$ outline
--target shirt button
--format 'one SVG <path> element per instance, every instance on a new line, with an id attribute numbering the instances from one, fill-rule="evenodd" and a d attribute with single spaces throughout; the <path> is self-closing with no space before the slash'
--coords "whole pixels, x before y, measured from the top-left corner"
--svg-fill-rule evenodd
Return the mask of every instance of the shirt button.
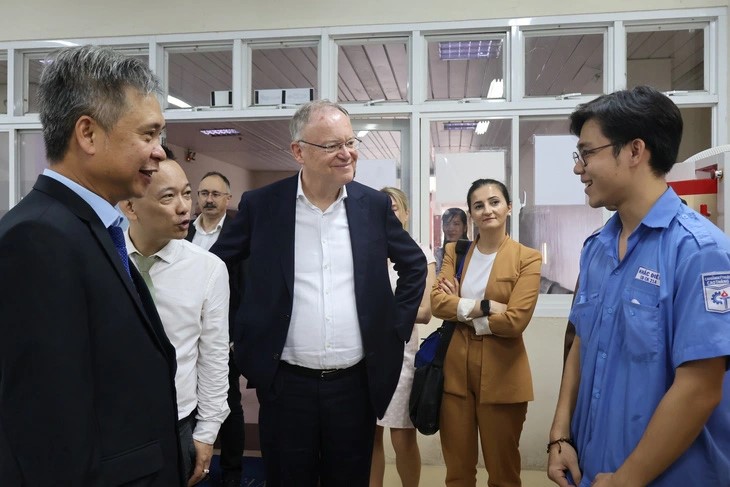
<path id="1" fill-rule="evenodd" d="M 594 394 L 594 398 L 598 399 L 600 398 L 600 394 L 601 393 L 597 392 L 595 393 Z"/>
<path id="2" fill-rule="evenodd" d="M 603 351 L 600 355 L 602 359 L 606 359 L 607 358 L 607 354 L 604 352 Z"/>
<path id="3" fill-rule="evenodd" d="M 608 315 L 609 314 L 612 314 L 613 312 L 613 310 L 610 306 L 607 310 Z"/>
<path id="4" fill-rule="evenodd" d="M 328 265 L 326 263 L 323 267 L 324 269 L 328 269 Z"/>

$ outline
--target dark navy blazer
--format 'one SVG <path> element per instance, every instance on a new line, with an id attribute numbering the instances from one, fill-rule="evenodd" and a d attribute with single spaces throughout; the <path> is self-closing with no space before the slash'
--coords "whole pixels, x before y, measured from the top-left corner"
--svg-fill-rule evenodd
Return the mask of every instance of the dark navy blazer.
<path id="1" fill-rule="evenodd" d="M 392 210 L 389 196 L 356 182 L 347 183 L 346 211 L 352 247 L 357 312 L 363 341 L 371 402 L 378 417 L 382 417 L 390 401 L 398 381 L 402 364 L 404 343 L 409 340 L 419 305 L 423 295 L 427 271 L 426 260 L 420 248 L 403 228 Z M 249 258 L 242 304 L 236 315 L 233 337 L 236 361 L 251 386 L 264 391 L 269 391 L 277 370 L 287 335 L 292 311 L 294 275 L 296 199 L 298 176 L 293 176 L 263 188 L 245 193 L 242 197 L 237 215 L 221 235 L 211 251 L 223 259 L 230 268 L 242 259 Z M 399 277 L 396 292 L 392 292 L 388 274 L 387 259 L 393 262 Z"/>

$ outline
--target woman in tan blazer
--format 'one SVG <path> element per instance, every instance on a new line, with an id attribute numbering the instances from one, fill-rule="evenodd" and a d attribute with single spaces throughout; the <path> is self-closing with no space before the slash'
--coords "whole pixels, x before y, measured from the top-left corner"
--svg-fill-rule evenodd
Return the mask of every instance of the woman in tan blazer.
<path id="1" fill-rule="evenodd" d="M 440 419 L 441 444 L 447 469 L 446 486 L 475 486 L 479 437 L 491 487 L 521 486 L 519 442 L 528 404 L 533 398 L 531 373 L 522 335 L 532 316 L 539 293 L 541 254 L 512 240 L 506 233 L 506 221 L 511 212 L 511 202 L 507 188 L 499 180 L 481 179 L 472 183 L 467 196 L 470 214 L 479 231 L 464 260 L 461 283 L 455 279 L 455 244 L 446 245 L 444 262 L 431 294 L 433 316 L 447 320 L 458 321 L 449 346 L 444 365 L 445 382 Z"/>

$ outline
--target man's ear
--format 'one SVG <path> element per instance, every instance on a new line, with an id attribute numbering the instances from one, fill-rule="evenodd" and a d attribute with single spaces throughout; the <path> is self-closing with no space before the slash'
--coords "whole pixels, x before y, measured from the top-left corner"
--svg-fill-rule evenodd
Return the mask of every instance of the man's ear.
<path id="1" fill-rule="evenodd" d="M 135 212 L 132 200 L 121 200 L 118 205 L 121 210 L 127 218 L 128 220 L 133 221 L 137 221 L 137 215 Z"/>
<path id="2" fill-rule="evenodd" d="M 638 164 L 642 159 L 646 158 L 647 162 L 649 160 L 650 154 L 647 148 L 643 139 L 638 138 L 633 140 L 629 143 L 629 147 L 631 152 L 631 159 L 632 165 Z"/>
<path id="3" fill-rule="evenodd" d="M 293 155 L 296 161 L 302 166 L 304 162 L 302 152 L 303 150 L 301 144 L 295 141 L 293 141 L 290 147 Z"/>
<path id="4" fill-rule="evenodd" d="M 87 115 L 82 115 L 76 122 L 74 129 L 74 137 L 78 145 L 82 151 L 89 155 L 94 155 L 97 151 L 101 133 L 101 128 L 93 118 Z"/>

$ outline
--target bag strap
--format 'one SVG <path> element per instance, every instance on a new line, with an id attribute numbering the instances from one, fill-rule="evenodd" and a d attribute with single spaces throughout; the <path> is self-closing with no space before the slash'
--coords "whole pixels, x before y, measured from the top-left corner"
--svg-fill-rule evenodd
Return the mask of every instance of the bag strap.
<path id="1" fill-rule="evenodd" d="M 438 348 L 431 363 L 437 366 L 442 367 L 449 344 L 456 326 L 455 322 L 445 320 L 439 330 L 441 337 Z M 455 247 L 457 259 L 456 265 L 457 267 L 456 278 L 460 281 L 466 255 L 472 242 L 467 239 L 461 239 L 456 242 Z"/>

